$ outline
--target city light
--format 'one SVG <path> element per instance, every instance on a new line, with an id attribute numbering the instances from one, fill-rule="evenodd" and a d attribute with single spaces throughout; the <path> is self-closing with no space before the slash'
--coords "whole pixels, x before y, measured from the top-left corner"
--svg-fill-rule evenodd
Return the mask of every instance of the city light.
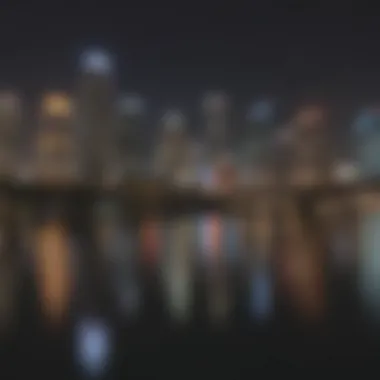
<path id="1" fill-rule="evenodd" d="M 110 75 L 113 71 L 114 65 L 113 61 L 111 57 L 107 52 L 102 49 L 98 48 L 93 48 L 95 49 L 90 49 L 83 52 L 80 58 L 80 66 L 84 73 L 92 74 L 96 75 L 105 76 Z"/>
<path id="2" fill-rule="evenodd" d="M 109 365 L 112 352 L 112 333 L 110 328 L 105 321 L 100 318 L 90 316 L 81 318 L 76 326 L 74 346 L 75 359 L 77 363 L 86 375 L 94 379 L 101 378 L 107 371 Z"/>
<path id="3" fill-rule="evenodd" d="M 44 115 L 52 117 L 64 118 L 71 117 L 73 110 L 73 105 L 71 99 L 66 95 L 62 93 L 51 93 L 46 95 L 43 99 L 42 104 L 42 111 Z"/>
<path id="4" fill-rule="evenodd" d="M 259 322 L 266 322 L 273 314 L 274 310 L 273 287 L 271 276 L 268 268 L 262 267 L 262 266 L 252 271 L 251 288 L 251 311 L 253 318 Z"/>
<path id="5" fill-rule="evenodd" d="M 68 236 L 61 225 L 57 222 L 53 222 L 44 226 L 39 229 L 36 237 L 35 263 L 36 269 L 36 276 L 41 304 L 44 313 L 51 322 L 56 323 L 60 323 L 68 309 L 70 300 L 72 280 L 70 269 L 70 258 L 71 252 L 70 252 Z"/>

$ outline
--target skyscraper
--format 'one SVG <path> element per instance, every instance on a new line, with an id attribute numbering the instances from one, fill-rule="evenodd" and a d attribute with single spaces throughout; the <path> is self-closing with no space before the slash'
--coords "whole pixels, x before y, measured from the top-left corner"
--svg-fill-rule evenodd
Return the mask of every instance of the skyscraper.
<path id="1" fill-rule="evenodd" d="M 290 124 L 291 139 L 286 143 L 285 155 L 284 159 L 288 168 L 289 180 L 296 184 L 307 185 L 311 185 L 328 179 L 331 162 L 332 154 L 330 143 L 331 139 L 328 138 L 328 134 L 326 113 L 324 109 L 316 105 L 308 105 L 297 110 Z"/>
<path id="2" fill-rule="evenodd" d="M 208 146 L 208 150 L 213 154 L 226 148 L 230 131 L 228 130 L 228 126 L 230 114 L 230 102 L 226 94 L 219 92 L 210 92 L 205 95 L 202 101 L 202 106 L 204 125 L 204 139 Z"/>
<path id="3" fill-rule="evenodd" d="M 78 132 L 79 132 L 86 164 L 86 175 L 92 180 L 102 178 L 113 159 L 112 152 L 114 134 L 115 118 L 115 81 L 114 62 L 110 54 L 101 49 L 96 48 L 84 51 L 80 59 L 80 73 L 78 95 Z"/>
<path id="4" fill-rule="evenodd" d="M 146 106 L 144 99 L 137 94 L 125 94 L 119 98 L 117 103 L 118 121 L 116 131 L 116 146 L 118 165 L 122 166 L 121 171 L 139 171 L 147 165 L 147 150 L 151 145 L 150 136 L 145 129 L 144 121 Z"/>
<path id="5" fill-rule="evenodd" d="M 186 149 L 188 140 L 186 134 L 186 120 L 183 115 L 179 110 L 169 110 L 164 115 L 161 121 L 162 125 L 162 132 L 160 140 L 158 143 L 154 157 L 154 171 L 157 175 L 165 177 L 171 180 L 174 179 L 175 174 L 182 165 L 186 156 Z"/>
<path id="6" fill-rule="evenodd" d="M 380 161 L 378 157 L 378 154 L 380 146 L 380 111 L 375 107 L 370 107 L 361 111 L 354 122 L 352 128 L 352 135 L 354 143 L 354 156 L 358 164 L 359 173 L 360 177 L 365 178 L 378 176 L 380 172 Z"/>
<path id="7" fill-rule="evenodd" d="M 72 99 L 66 94 L 57 92 L 47 93 L 43 98 L 39 115 L 35 155 L 36 161 L 35 163 L 39 179 L 59 181 L 70 181 L 79 179 L 80 173 L 80 161 L 78 155 L 78 142 L 75 134 L 73 121 L 75 109 Z"/>
<path id="8" fill-rule="evenodd" d="M 20 97 L 16 93 L 10 92 L 1 92 L 0 97 L 0 174 L 14 174 L 15 164 L 17 164 L 18 160 L 21 127 L 21 120 L 22 116 L 21 103 Z"/>

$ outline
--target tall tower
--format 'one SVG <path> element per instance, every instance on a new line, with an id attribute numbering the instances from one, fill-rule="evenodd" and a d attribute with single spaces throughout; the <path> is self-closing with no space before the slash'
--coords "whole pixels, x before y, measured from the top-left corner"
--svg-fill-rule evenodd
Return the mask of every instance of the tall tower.
<path id="1" fill-rule="evenodd" d="M 317 105 L 308 105 L 297 110 L 291 122 L 291 132 L 292 136 L 289 142 L 288 158 L 290 181 L 300 184 L 310 185 L 327 179 L 331 156 L 331 152 L 327 132 L 327 123 L 325 110 Z"/>
<path id="2" fill-rule="evenodd" d="M 91 49 L 84 51 L 80 59 L 80 76 L 78 98 L 78 127 L 85 157 L 86 165 L 86 174 L 90 180 L 95 180 L 103 177 L 112 158 L 112 144 L 115 121 L 115 84 L 114 61 L 110 54 L 101 49 Z"/>
<path id="3" fill-rule="evenodd" d="M 255 319 L 264 322 L 273 315 L 273 282 L 271 274 L 271 255 L 273 250 L 274 212 L 274 203 L 273 196 L 264 193 L 259 197 L 255 198 L 251 204 L 247 204 L 245 209 L 249 212 L 245 221 L 246 242 L 248 246 L 245 269 L 248 273 L 248 283 L 250 290 L 250 299 L 251 311 Z M 245 123 L 246 129 L 241 143 L 240 158 L 244 171 L 245 178 L 250 184 L 267 186 L 274 180 L 274 174 L 272 158 L 274 156 L 272 140 L 275 120 L 275 103 L 270 100 L 260 100 L 252 104 L 248 110 Z"/>
<path id="4" fill-rule="evenodd" d="M 175 175 L 183 164 L 186 157 L 186 152 L 188 140 L 186 134 L 186 120 L 183 114 L 178 110 L 169 110 L 164 115 L 161 121 L 162 125 L 162 131 L 161 140 L 158 145 L 157 148 L 154 161 L 155 171 L 158 175 L 166 176 L 172 180 L 173 180 Z"/>
<path id="5" fill-rule="evenodd" d="M 361 111 L 354 121 L 352 128 L 352 136 L 355 143 L 353 154 L 359 166 L 359 175 L 363 178 L 377 177 L 380 172 L 380 161 L 378 157 L 378 154 L 380 146 L 380 112 L 378 108 L 374 107 L 369 107 Z"/>
<path id="6" fill-rule="evenodd" d="M 205 139 L 211 154 L 216 153 L 226 148 L 228 136 L 228 125 L 230 113 L 230 102 L 226 94 L 219 92 L 209 93 L 204 96 L 202 103 L 202 107 L 205 124 L 205 130 L 204 135 Z"/>
<path id="7" fill-rule="evenodd" d="M 380 197 L 376 191 L 372 192 L 370 191 L 364 193 L 359 196 L 359 205 L 358 210 L 359 214 L 358 237 L 359 247 L 357 267 L 358 273 L 358 285 L 363 305 L 364 310 L 371 321 L 378 324 L 380 320 L 380 304 L 379 300 L 380 288 L 379 274 L 380 266 L 378 251 L 380 244 L 379 234 L 380 228 Z M 377 107 L 368 107 L 360 112 L 353 124 L 352 129 L 354 144 L 353 155 L 357 163 L 360 179 L 367 180 L 378 178 L 380 171 L 379 149 L 380 147 L 380 113 Z"/>
<path id="8" fill-rule="evenodd" d="M 266 182 L 265 180 L 269 179 L 271 170 L 271 157 L 273 156 L 272 145 L 272 141 L 274 125 L 275 111 L 275 105 L 273 102 L 263 100 L 252 104 L 248 111 L 246 118 L 246 129 L 242 143 L 242 148 L 240 151 L 242 166 L 248 170 L 247 174 L 254 183 L 259 182 Z"/>
<path id="9" fill-rule="evenodd" d="M 73 129 L 74 106 L 71 98 L 66 94 L 59 92 L 51 92 L 43 96 L 39 112 L 39 121 L 35 144 L 33 170 L 38 180 L 47 183 L 66 183 L 78 180 L 80 175 L 80 170 L 76 152 L 76 142 Z M 60 204 L 54 204 L 52 209 L 47 210 L 49 217 L 38 226 L 35 232 L 33 251 L 37 276 L 36 279 L 42 310 L 49 321 L 54 324 L 64 322 L 69 307 L 72 282 L 71 274 L 71 248 L 69 242 L 69 234 L 63 225 L 59 215 L 55 214 L 56 207 L 61 208 Z"/>
<path id="10" fill-rule="evenodd" d="M 130 171 L 140 170 L 142 166 L 144 166 L 147 153 L 146 148 L 150 146 L 151 142 L 147 140 L 147 134 L 144 127 L 144 121 L 146 106 L 144 99 L 137 94 L 125 94 L 119 98 L 117 105 L 118 115 L 118 120 L 116 132 L 116 147 L 118 160 L 123 167 L 123 171 L 127 170 Z"/>
<path id="11" fill-rule="evenodd" d="M 9 238 L 12 234 L 12 223 L 9 222 L 11 213 L 14 206 L 4 194 L 0 194 L 0 199 L 0 296 L 0 328 L 6 328 L 12 320 L 14 309 L 17 287 L 17 279 L 19 274 L 15 272 L 14 248 Z M 0 175 L 14 175 L 17 168 L 18 154 L 20 153 L 19 140 L 21 130 L 21 101 L 17 94 L 10 92 L 0 92 Z"/>
<path id="12" fill-rule="evenodd" d="M 1 92 L 0 97 L 0 174 L 12 174 L 14 170 L 18 160 L 19 147 L 21 127 L 21 100 L 17 94 L 10 92 Z"/>
<path id="13" fill-rule="evenodd" d="M 52 92 L 45 95 L 42 100 L 39 116 L 39 123 L 37 133 L 36 149 L 35 154 L 37 175 L 40 179 L 58 181 L 70 181 L 79 179 L 80 173 L 80 164 L 77 152 L 77 141 L 75 137 L 73 121 L 74 115 L 74 105 L 72 100 L 68 95 L 58 92 Z"/>

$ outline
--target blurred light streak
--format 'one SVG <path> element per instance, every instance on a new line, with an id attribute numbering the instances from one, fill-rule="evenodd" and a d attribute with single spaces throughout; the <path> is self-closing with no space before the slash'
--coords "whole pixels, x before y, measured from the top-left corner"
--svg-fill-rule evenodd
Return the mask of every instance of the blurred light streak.
<path id="1" fill-rule="evenodd" d="M 287 219 L 283 227 L 285 230 L 285 239 L 282 245 L 282 257 L 280 261 L 280 282 L 282 283 L 285 294 L 289 297 L 289 301 L 298 312 L 301 319 L 312 322 L 319 321 L 324 318 L 325 309 L 324 276 L 321 253 L 311 240 L 305 239 L 305 233 L 300 222 L 299 217 L 295 213 L 294 205 L 289 203 L 285 206 Z"/>
<path id="2" fill-rule="evenodd" d="M 156 265 L 158 258 L 159 253 L 162 245 L 162 229 L 159 220 L 152 218 L 148 218 L 143 221 L 141 225 L 140 232 L 140 245 L 144 263 L 149 267 L 152 268 Z"/>
<path id="3" fill-rule="evenodd" d="M 251 298 L 250 302 L 251 308 L 251 314 L 257 322 L 265 322 L 269 320 L 272 316 L 274 311 L 274 304 L 273 285 L 270 271 L 264 266 L 260 266 L 252 271 L 251 278 Z"/>
<path id="4" fill-rule="evenodd" d="M 64 228 L 57 220 L 42 226 L 38 229 L 36 238 L 35 261 L 37 278 L 36 279 L 40 297 L 43 312 L 52 323 L 61 323 L 67 312 L 70 301 L 72 278 L 70 268 L 70 246 L 67 233 Z"/>
<path id="5" fill-rule="evenodd" d="M 371 209 L 366 208 L 361 210 L 361 215 L 359 223 L 359 247 L 360 253 L 358 265 L 358 269 L 359 291 L 366 311 L 378 322 L 380 322 L 380 258 L 379 254 L 380 244 L 380 214 L 374 207 L 375 205 L 373 197 L 371 202 L 370 199 Z M 375 194 L 374 197 L 378 198 Z"/>
<path id="6" fill-rule="evenodd" d="M 91 378 L 95 379 L 100 378 L 107 372 L 110 362 L 111 356 L 113 352 L 113 340 L 111 329 L 105 321 L 97 317 L 88 316 L 80 319 L 75 328 L 74 335 L 75 333 L 74 342 L 75 345 L 74 350 L 75 360 L 85 374 Z"/>
<path id="7" fill-rule="evenodd" d="M 174 320 L 181 323 L 188 322 L 191 316 L 193 301 L 193 278 L 194 274 L 193 269 L 194 237 L 195 233 L 194 228 L 194 221 L 188 217 L 180 217 L 167 224 L 166 243 L 166 259 L 164 263 L 164 274 L 169 313 Z"/>

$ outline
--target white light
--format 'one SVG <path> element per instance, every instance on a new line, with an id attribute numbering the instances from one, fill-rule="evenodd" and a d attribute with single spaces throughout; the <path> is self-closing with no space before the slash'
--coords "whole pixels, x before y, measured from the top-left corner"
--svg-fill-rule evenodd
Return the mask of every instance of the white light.
<path id="1" fill-rule="evenodd" d="M 81 320 L 78 325 L 76 331 L 76 342 L 75 352 L 78 363 L 87 374 L 93 378 L 96 378 L 102 376 L 106 370 L 109 362 L 111 351 L 111 337 L 110 330 L 106 324 L 100 319 L 93 317 L 88 317 Z"/>
<path id="2" fill-rule="evenodd" d="M 124 95 L 120 100 L 118 106 L 119 112 L 120 112 L 125 115 L 130 115 L 134 116 L 136 115 L 140 115 L 144 112 L 145 108 L 145 103 L 143 99 L 139 96 L 137 95 Z"/>
<path id="3" fill-rule="evenodd" d="M 113 63 L 111 58 L 109 54 L 104 51 L 100 49 L 91 49 L 93 50 L 88 50 L 83 53 L 80 60 L 81 67 L 84 72 L 93 74 L 98 75 L 108 75 L 112 72 L 113 68 Z"/>

